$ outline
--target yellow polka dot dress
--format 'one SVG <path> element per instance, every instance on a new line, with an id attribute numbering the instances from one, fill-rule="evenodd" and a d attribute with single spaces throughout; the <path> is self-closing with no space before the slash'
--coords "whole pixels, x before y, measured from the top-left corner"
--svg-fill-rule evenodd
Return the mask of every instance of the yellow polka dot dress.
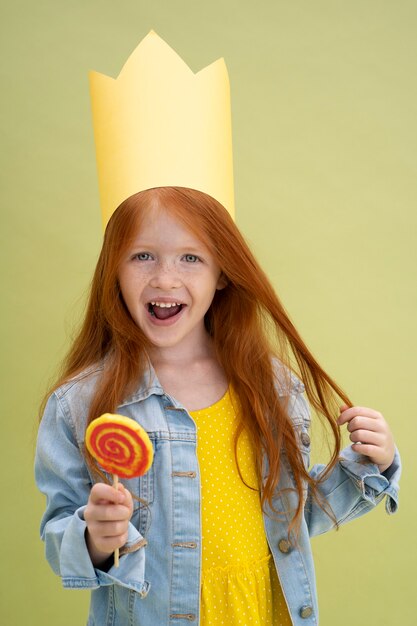
<path id="1" fill-rule="evenodd" d="M 237 409 L 239 405 L 236 397 L 229 389 L 223 398 L 206 409 L 190 412 L 197 426 L 198 441 L 197 450 L 201 476 L 202 506 L 202 578 L 200 626 L 291 626 L 291 621 L 275 570 L 265 535 L 255 461 L 249 437 L 245 432 L 240 437 L 238 447 L 239 468 L 244 481 L 240 476 L 234 453 L 234 436 L 238 423 Z"/>

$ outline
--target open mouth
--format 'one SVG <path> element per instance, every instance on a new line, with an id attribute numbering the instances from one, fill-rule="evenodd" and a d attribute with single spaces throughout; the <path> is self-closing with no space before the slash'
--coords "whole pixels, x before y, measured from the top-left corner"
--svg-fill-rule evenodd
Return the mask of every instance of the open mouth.
<path id="1" fill-rule="evenodd" d="M 150 314 L 160 320 L 164 320 L 176 316 L 182 309 L 184 305 L 181 303 L 165 303 L 150 302 L 148 305 L 148 310 Z"/>

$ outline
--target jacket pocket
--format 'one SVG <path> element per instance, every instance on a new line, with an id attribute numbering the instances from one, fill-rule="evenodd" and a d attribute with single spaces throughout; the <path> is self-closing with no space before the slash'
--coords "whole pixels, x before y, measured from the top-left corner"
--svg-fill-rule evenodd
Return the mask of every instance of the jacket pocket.
<path id="1" fill-rule="evenodd" d="M 310 459 L 311 444 L 309 432 L 309 421 L 305 420 L 303 416 L 292 416 L 292 422 L 298 445 L 300 452 L 301 452 L 305 467 L 308 471 L 309 467 Z"/>
<path id="2" fill-rule="evenodd" d="M 310 457 L 311 447 L 310 436 L 308 431 L 309 423 L 302 417 L 297 416 L 292 418 L 293 425 L 299 449 L 301 453 L 305 469 L 308 471 L 310 466 Z M 308 494 L 308 486 L 307 481 L 303 479 L 303 500 L 306 501 Z"/>
<path id="3" fill-rule="evenodd" d="M 142 536 L 146 536 L 151 520 L 150 506 L 153 502 L 154 498 L 154 472 L 152 466 L 145 475 L 137 479 L 135 493 L 137 498 L 134 502 L 134 510 L 132 518 L 132 522 L 138 530 Z"/>

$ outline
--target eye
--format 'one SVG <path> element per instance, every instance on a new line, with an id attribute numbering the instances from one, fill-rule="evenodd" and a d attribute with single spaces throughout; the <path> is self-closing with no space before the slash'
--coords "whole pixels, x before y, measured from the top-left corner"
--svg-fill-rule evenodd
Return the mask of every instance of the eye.
<path id="1" fill-rule="evenodd" d="M 197 255 L 190 254 L 186 254 L 184 257 L 185 260 L 189 263 L 194 263 L 199 261 L 199 257 L 195 256 Z"/>
<path id="2" fill-rule="evenodd" d="M 151 255 L 149 253 L 145 252 L 141 252 L 134 255 L 134 259 L 136 259 L 140 261 L 146 261 L 151 259 Z"/>

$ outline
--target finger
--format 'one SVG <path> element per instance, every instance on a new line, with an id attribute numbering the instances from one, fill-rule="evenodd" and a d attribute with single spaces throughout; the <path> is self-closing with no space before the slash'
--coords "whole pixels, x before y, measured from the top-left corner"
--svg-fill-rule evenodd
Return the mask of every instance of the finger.
<path id="1" fill-rule="evenodd" d="M 125 492 L 121 490 L 117 489 L 110 485 L 103 483 L 96 483 L 92 488 L 90 494 L 90 501 L 94 504 L 99 504 L 101 501 L 115 504 L 119 504 L 124 502 L 125 496 Z"/>
<path id="2" fill-rule="evenodd" d="M 355 406 L 356 407 L 351 407 L 342 412 L 338 420 L 339 424 L 348 422 L 352 419 L 357 416 L 368 417 L 374 419 L 380 419 L 383 417 L 381 413 L 371 408 Z"/>
<path id="3" fill-rule="evenodd" d="M 349 432 L 353 432 L 357 430 L 367 430 L 375 432 L 384 432 L 384 423 L 381 423 L 381 421 L 374 418 L 367 417 L 361 416 L 356 416 L 347 423 L 347 429 Z"/>
<path id="4" fill-rule="evenodd" d="M 370 457 L 373 462 L 378 463 L 378 459 L 381 455 L 381 449 L 377 446 L 369 444 L 352 444 L 352 449 L 356 452 L 365 456 Z"/>
<path id="5" fill-rule="evenodd" d="M 132 513 L 131 509 L 122 505 L 106 504 L 96 505 L 88 504 L 84 512 L 84 517 L 88 526 L 93 523 L 116 522 L 121 521 L 125 523 L 130 520 Z"/>
<path id="6" fill-rule="evenodd" d="M 98 536 L 93 538 L 94 543 L 101 551 L 106 552 L 112 553 L 116 548 L 120 548 L 124 546 L 128 539 L 128 533 L 126 532 L 116 536 L 106 536 L 102 537 Z"/>
<path id="7" fill-rule="evenodd" d="M 128 533 L 128 522 L 98 522 L 96 521 L 91 523 L 87 524 L 88 535 L 99 549 L 103 551 L 103 541 L 113 541 L 115 548 L 117 542 L 121 541 L 120 537 L 124 538 L 122 545 L 126 542 Z M 110 550 L 115 549 L 108 545 L 107 546 Z"/>
<path id="8" fill-rule="evenodd" d="M 127 532 L 118 536 L 106 538 L 105 541 L 108 541 L 110 545 L 111 543 L 114 549 L 123 547 L 127 542 L 128 540 L 128 534 Z"/>
<path id="9" fill-rule="evenodd" d="M 381 413 L 373 409 L 365 407 L 359 407 L 355 406 L 348 409 L 342 412 L 337 421 L 339 425 L 341 425 L 350 421 L 357 416 L 367 417 L 375 419 L 379 419 L 382 417 Z"/>
<path id="10" fill-rule="evenodd" d="M 370 431 L 362 430 L 357 430 L 350 434 L 350 440 L 354 443 L 368 444 L 377 446 L 381 448 L 384 444 L 385 439 L 381 434 Z"/>
<path id="11" fill-rule="evenodd" d="M 119 492 L 123 495 L 123 499 L 122 504 L 128 508 L 133 510 L 133 500 L 131 492 L 121 483 L 118 483 L 118 488 Z"/>
<path id="12" fill-rule="evenodd" d="M 95 535 L 104 538 L 117 537 L 127 532 L 128 523 L 125 520 L 123 521 L 95 522 L 89 526 L 90 533 L 93 529 Z"/>

